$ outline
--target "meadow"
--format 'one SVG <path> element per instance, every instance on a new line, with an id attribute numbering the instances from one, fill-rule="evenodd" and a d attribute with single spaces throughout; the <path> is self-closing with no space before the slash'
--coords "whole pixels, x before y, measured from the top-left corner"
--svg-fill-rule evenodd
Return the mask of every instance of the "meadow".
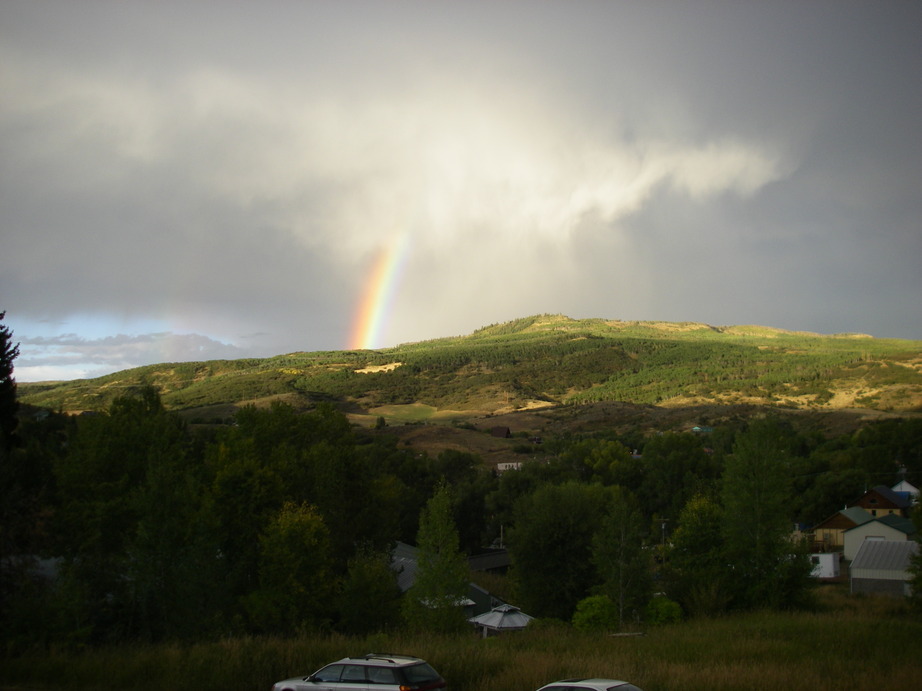
<path id="1" fill-rule="evenodd" d="M 395 633 L 361 637 L 305 635 L 291 638 L 234 638 L 209 643 L 141 645 L 75 650 L 64 648 L 35 652 L 0 661 L 0 687 L 4 690 L 54 691 L 103 689 L 195 691 L 268 691 L 274 681 L 309 672 L 340 657 L 372 651 L 413 654 L 428 660 L 446 678 L 450 691 L 531 691 L 552 680 L 578 676 L 598 676 L 627 679 L 647 691 L 758 691 L 783 688 L 816 691 L 882 688 L 917 688 L 922 675 L 922 618 L 903 601 L 848 595 L 843 585 L 820 587 L 815 610 L 804 612 L 754 612 L 648 628 L 638 636 L 615 636 L 581 633 L 562 623 L 542 621 L 522 632 L 484 639 L 473 633 L 453 636 Z"/>

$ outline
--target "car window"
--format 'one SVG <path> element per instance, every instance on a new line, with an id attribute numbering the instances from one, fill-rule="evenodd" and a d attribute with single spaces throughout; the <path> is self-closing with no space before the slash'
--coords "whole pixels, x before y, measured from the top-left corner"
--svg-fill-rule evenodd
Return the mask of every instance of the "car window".
<path id="1" fill-rule="evenodd" d="M 345 683 L 360 683 L 366 681 L 365 671 L 365 667 L 357 665 L 344 665 L 342 674 L 341 681 Z"/>
<path id="2" fill-rule="evenodd" d="M 438 674 L 431 666 L 426 663 L 421 663 L 412 666 L 404 667 L 403 671 L 408 683 L 415 684 L 432 681 L 436 680 L 440 678 Z"/>
<path id="3" fill-rule="evenodd" d="M 332 664 L 323 668 L 313 675 L 313 677 L 316 681 L 327 682 L 338 682 L 340 679 L 344 665 L 340 664 Z"/>
<path id="4" fill-rule="evenodd" d="M 381 667 L 369 667 L 367 670 L 368 678 L 369 682 L 376 684 L 397 684 L 397 680 L 393 669 Z"/>
<path id="5" fill-rule="evenodd" d="M 634 685 L 629 683 L 625 683 L 609 689 L 609 691 L 641 691 L 638 687 Z"/>

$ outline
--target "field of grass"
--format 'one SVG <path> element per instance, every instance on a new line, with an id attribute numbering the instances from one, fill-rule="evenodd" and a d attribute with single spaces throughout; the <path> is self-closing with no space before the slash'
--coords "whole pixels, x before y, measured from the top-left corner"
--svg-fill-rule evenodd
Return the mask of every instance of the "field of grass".
<path id="1" fill-rule="evenodd" d="M 39 691 L 110 689 L 192 691 L 268 691 L 274 681 L 311 672 L 331 660 L 372 651 L 413 654 L 427 659 L 444 675 L 451 691 L 531 691 L 550 681 L 575 676 L 599 676 L 626 679 L 649 691 L 732 691 L 791 689 L 815 691 L 880 688 L 901 689 L 917 688 L 922 675 L 922 620 L 904 602 L 848 595 L 837 586 L 823 587 L 817 611 L 794 613 L 761 612 L 707 619 L 648 629 L 643 636 L 618 637 L 580 633 L 567 626 L 542 621 L 522 632 L 484 640 L 473 634 L 448 637 L 396 633 L 357 638 L 338 636 L 306 636 L 290 639 L 268 638 L 238 638 L 210 643 L 120 647 L 78 651 L 52 650 L 0 661 L 0 688 Z"/>

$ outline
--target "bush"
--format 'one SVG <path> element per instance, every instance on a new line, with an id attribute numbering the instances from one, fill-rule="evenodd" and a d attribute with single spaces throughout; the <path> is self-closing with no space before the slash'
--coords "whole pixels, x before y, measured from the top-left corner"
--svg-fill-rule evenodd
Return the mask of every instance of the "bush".
<path id="1" fill-rule="evenodd" d="M 577 630 L 586 632 L 601 631 L 610 631 L 618 628 L 618 610 L 614 601 L 608 595 L 599 595 L 586 598 L 577 603 L 576 609 L 572 619 L 572 624 Z"/>
<path id="2" fill-rule="evenodd" d="M 658 625 L 674 623 L 681 621 L 682 617 L 682 608 L 678 603 L 664 596 L 656 596 L 647 604 L 646 611 L 646 618 L 647 622 L 653 625 Z"/>

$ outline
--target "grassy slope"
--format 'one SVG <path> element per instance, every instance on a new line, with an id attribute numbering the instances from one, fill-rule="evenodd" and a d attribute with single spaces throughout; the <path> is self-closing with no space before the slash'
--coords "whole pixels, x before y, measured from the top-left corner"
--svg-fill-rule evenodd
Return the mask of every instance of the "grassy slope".
<path id="1" fill-rule="evenodd" d="M 350 412 L 373 414 L 382 407 L 399 417 L 399 406 L 422 403 L 406 413 L 408 420 L 429 416 L 456 417 L 479 413 L 506 412 L 531 406 L 615 401 L 673 406 L 707 403 L 751 403 L 825 409 L 852 407 L 899 411 L 922 410 L 922 342 L 849 335 L 826 336 L 753 326 L 716 327 L 694 323 L 634 322 L 571 319 L 558 315 L 539 315 L 479 329 L 470 335 L 433 340 L 374 351 L 343 351 L 296 353 L 262 359 L 150 365 L 94 379 L 71 382 L 20 385 L 20 399 L 25 403 L 70 411 L 104 409 L 115 396 L 146 382 L 159 387 L 166 405 L 210 419 L 228 417 L 237 405 L 280 398 L 301 406 L 331 400 Z"/>

